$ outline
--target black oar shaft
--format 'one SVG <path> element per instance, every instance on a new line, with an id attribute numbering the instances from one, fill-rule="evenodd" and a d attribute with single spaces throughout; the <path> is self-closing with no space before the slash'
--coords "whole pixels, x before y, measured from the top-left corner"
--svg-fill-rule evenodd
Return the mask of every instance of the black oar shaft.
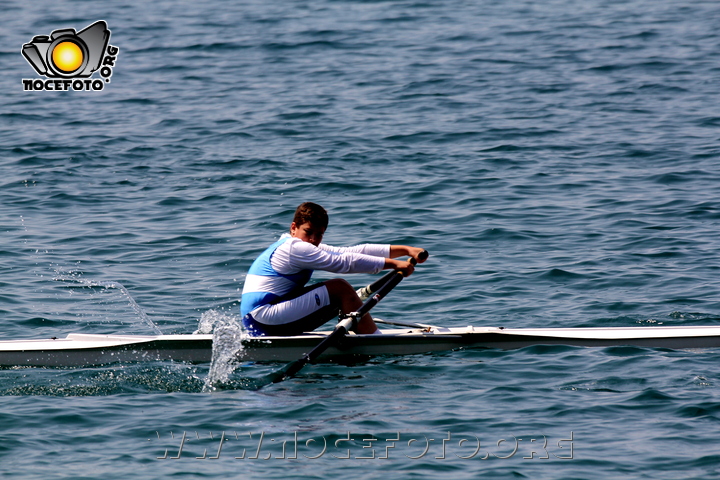
<path id="1" fill-rule="evenodd" d="M 368 298 L 388 281 L 389 281 L 395 272 L 391 271 L 372 283 L 362 288 L 357 291 L 358 296 L 363 300 Z"/>
<path id="2" fill-rule="evenodd" d="M 395 270 L 390 278 L 390 279 L 375 292 L 374 292 L 372 296 L 366 300 L 357 312 L 358 319 L 368 312 L 398 284 L 404 277 L 402 273 Z"/>
<path id="3" fill-rule="evenodd" d="M 290 363 L 275 374 L 272 382 L 277 383 L 295 375 L 298 372 L 306 365 L 313 362 L 326 350 L 351 330 L 355 324 L 390 292 L 404 277 L 401 271 L 392 271 L 389 275 L 385 275 L 383 278 L 389 277 L 388 280 L 375 291 L 372 297 L 368 298 L 356 312 L 349 313 L 344 316 L 336 326 L 334 330 L 314 348 L 310 352 L 305 354 L 299 359 Z M 427 257 L 427 251 L 423 252 Z M 413 258 L 411 262 L 416 263 Z"/>
<path id="4" fill-rule="evenodd" d="M 367 299 L 357 311 L 345 315 L 335 327 L 333 331 L 315 347 L 310 352 L 305 354 L 299 359 L 289 364 L 279 371 L 277 375 L 273 380 L 273 383 L 277 383 L 295 375 L 298 372 L 306 365 L 313 362 L 326 350 L 342 337 L 347 334 L 360 319 L 367 313 L 391 290 L 402 280 L 403 276 L 401 272 L 394 271 L 392 276 L 389 281 L 378 290 L 371 298 Z"/>
<path id="5" fill-rule="evenodd" d="M 358 296 L 363 300 L 368 298 L 377 291 L 391 279 L 395 273 L 395 271 L 392 271 L 382 276 L 380 279 L 362 288 L 357 291 Z M 420 260 L 424 260 L 428 258 L 429 254 L 428 250 L 423 250 L 419 255 Z M 414 258 L 410 260 L 414 265 L 417 263 Z"/>
<path id="6" fill-rule="evenodd" d="M 347 334 L 352 327 L 355 319 L 351 317 L 347 317 L 339 322 L 331 333 L 312 350 L 308 353 L 304 354 L 301 358 L 289 364 L 279 371 L 277 376 L 273 379 L 273 383 L 277 383 L 293 376 L 301 370 L 306 365 L 313 362 L 329 347 L 339 338 Z"/>

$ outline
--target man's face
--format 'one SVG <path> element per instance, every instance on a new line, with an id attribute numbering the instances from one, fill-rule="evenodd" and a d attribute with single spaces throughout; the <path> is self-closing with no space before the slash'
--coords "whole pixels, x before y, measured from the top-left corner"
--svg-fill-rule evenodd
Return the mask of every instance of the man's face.
<path id="1" fill-rule="evenodd" d="M 291 236 L 302 240 L 302 241 L 310 243 L 317 246 L 321 243 L 325 232 L 324 228 L 315 227 L 310 221 L 297 226 L 295 222 L 292 222 L 290 228 Z"/>

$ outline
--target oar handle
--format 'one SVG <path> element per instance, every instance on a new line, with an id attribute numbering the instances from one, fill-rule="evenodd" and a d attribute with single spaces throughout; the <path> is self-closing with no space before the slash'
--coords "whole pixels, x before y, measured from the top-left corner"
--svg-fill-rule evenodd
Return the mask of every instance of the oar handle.
<path id="1" fill-rule="evenodd" d="M 418 258 L 423 261 L 427 260 L 428 256 L 429 258 L 429 252 L 426 250 L 424 250 L 418 254 Z M 414 264 L 412 265 L 416 265 L 417 263 L 418 262 L 414 259 L 416 258 L 411 258 L 410 262 Z"/>
<path id="2" fill-rule="evenodd" d="M 386 284 L 395 273 L 395 271 L 391 271 L 379 279 L 372 283 L 366 286 L 361 288 L 356 291 L 361 300 L 365 300 L 378 290 L 385 284 Z M 427 259 L 430 253 L 426 250 L 424 250 L 417 256 L 423 261 Z M 417 262 L 414 257 L 409 260 L 414 266 Z"/>

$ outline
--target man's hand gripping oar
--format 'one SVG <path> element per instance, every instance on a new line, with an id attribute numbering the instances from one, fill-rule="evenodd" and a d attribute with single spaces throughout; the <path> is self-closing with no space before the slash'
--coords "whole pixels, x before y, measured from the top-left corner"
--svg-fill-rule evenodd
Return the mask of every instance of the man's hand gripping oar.
<path id="1" fill-rule="evenodd" d="M 379 279 L 368 285 L 357 290 L 356 292 L 359 298 L 364 301 L 369 298 L 372 294 L 376 292 L 384 285 L 385 285 L 396 272 L 397 271 L 390 271 Z M 420 250 L 415 257 L 411 258 L 410 261 L 414 266 L 418 263 L 423 263 L 428 258 L 429 254 L 426 250 Z"/>
<path id="2" fill-rule="evenodd" d="M 334 345 L 356 326 L 360 319 L 384 298 L 404 277 L 403 271 L 393 271 L 380 278 L 386 281 L 372 292 L 372 296 L 366 300 L 360 308 L 356 311 L 343 315 L 333 331 L 311 351 L 305 354 L 299 359 L 288 364 L 284 367 L 273 374 L 271 379 L 272 383 L 278 383 L 297 374 L 304 366 L 315 361 L 325 350 Z M 428 252 L 424 250 L 415 258 L 411 258 L 410 261 L 414 266 L 418 261 L 423 262 L 428 256 Z M 381 281 L 378 281 L 367 287 L 371 287 Z"/>

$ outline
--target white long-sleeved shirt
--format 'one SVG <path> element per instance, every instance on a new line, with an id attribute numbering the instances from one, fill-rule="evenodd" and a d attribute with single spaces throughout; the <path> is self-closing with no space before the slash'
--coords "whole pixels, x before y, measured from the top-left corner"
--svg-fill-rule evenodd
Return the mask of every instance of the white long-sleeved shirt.
<path id="1" fill-rule="evenodd" d="M 321 243 L 318 247 L 297 238 L 291 238 L 276 249 L 271 258 L 271 265 L 276 272 L 285 275 L 295 274 L 304 269 L 319 270 L 342 274 L 353 273 L 377 273 L 383 269 L 385 260 L 390 254 L 390 245 L 365 244 L 349 247 L 336 247 Z"/>

